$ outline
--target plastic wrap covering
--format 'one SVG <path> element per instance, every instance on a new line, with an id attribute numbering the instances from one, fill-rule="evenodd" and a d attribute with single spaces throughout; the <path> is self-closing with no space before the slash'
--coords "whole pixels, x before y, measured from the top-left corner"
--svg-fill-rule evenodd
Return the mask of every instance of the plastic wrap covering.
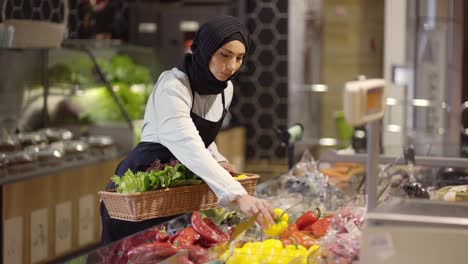
<path id="1" fill-rule="evenodd" d="M 293 217 L 309 209 L 318 207 L 324 212 L 329 212 L 334 211 L 341 207 L 345 202 L 352 197 L 347 193 L 330 182 L 328 177 L 323 174 L 318 170 L 316 162 L 307 150 L 303 155 L 302 159 L 287 173 L 261 184 L 257 185 L 256 195 L 268 200 L 276 207 L 287 209 Z"/>
<path id="2" fill-rule="evenodd" d="M 361 232 L 364 222 L 364 209 L 360 207 L 350 206 L 343 207 L 331 220 L 330 223 L 330 228 L 326 236 L 322 240 L 322 254 L 323 258 L 322 263 L 331 263 L 340 264 L 357 263 L 359 259 Z"/>

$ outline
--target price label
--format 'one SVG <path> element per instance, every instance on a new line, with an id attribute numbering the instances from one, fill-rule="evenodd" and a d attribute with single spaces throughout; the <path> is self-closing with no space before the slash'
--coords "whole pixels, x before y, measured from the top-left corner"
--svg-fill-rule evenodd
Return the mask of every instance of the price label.
<path id="1" fill-rule="evenodd" d="M 94 218 L 95 198 L 93 194 L 89 194 L 80 197 L 79 202 L 79 224 L 78 222 L 79 230 L 79 235 L 78 233 L 79 239 L 79 245 L 85 245 L 89 243 L 93 242 L 94 230 Z"/>
<path id="2" fill-rule="evenodd" d="M 72 209 L 72 205 L 71 201 L 67 201 L 56 205 L 55 216 L 55 251 L 57 255 L 65 252 L 71 249 L 71 231 L 72 215 L 71 217 Z"/>
<path id="3" fill-rule="evenodd" d="M 48 257 L 48 208 L 43 208 L 33 211 L 31 214 L 30 236 L 31 258 L 32 263 L 40 262 Z"/>
<path id="4" fill-rule="evenodd" d="M 22 238 L 23 234 L 22 229 L 23 221 L 22 217 L 17 217 L 12 218 L 4 220 L 4 224 L 3 251 L 3 263 L 20 264 L 23 262 L 22 259 L 23 251 L 22 253 L 23 242 Z"/>

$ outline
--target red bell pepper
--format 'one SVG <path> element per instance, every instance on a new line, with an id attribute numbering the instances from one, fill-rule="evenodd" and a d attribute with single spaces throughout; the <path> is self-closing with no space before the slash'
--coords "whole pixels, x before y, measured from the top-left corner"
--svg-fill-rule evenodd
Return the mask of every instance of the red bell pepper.
<path id="1" fill-rule="evenodd" d="M 323 236 L 327 233 L 328 230 L 330 225 L 330 223 L 331 219 L 332 221 L 333 215 L 331 215 L 324 218 L 318 220 L 313 224 L 305 228 L 304 231 L 308 231 L 311 232 L 314 237 L 319 238 Z"/>
<path id="2" fill-rule="evenodd" d="M 294 231 L 289 237 L 290 240 L 294 243 L 302 246 L 308 249 L 309 248 L 313 245 L 317 244 L 317 240 L 313 237 L 306 234 L 300 231 Z"/>
<path id="3" fill-rule="evenodd" d="M 208 242 L 215 243 L 219 243 L 224 242 L 229 240 L 229 235 L 221 232 L 221 233 L 214 229 L 202 219 L 197 211 L 193 211 L 191 219 L 191 223 L 193 227 L 200 235 L 202 237 L 208 241 Z"/>
<path id="4" fill-rule="evenodd" d="M 320 217 L 321 212 L 319 208 L 317 208 L 314 210 L 318 213 L 314 213 L 314 212 L 309 210 L 309 211 L 306 212 L 296 220 L 296 223 L 299 229 L 300 230 L 301 230 L 310 225 L 311 225 L 317 221 Z"/>
<path id="5" fill-rule="evenodd" d="M 163 226 L 163 228 L 156 233 L 155 236 L 155 241 L 158 242 L 165 242 L 169 240 L 170 236 L 166 230 L 165 226 Z"/>
<path id="6" fill-rule="evenodd" d="M 296 231 L 299 231 L 299 229 L 297 225 L 298 224 L 290 224 L 287 228 L 280 236 L 281 238 L 285 238 L 288 239 L 291 234 Z"/>
<path id="7" fill-rule="evenodd" d="M 200 239 L 200 235 L 196 232 L 194 228 L 189 226 L 176 233 L 177 234 L 173 236 L 175 237 L 171 243 L 177 247 L 182 246 L 189 246 L 194 244 L 196 240 Z"/>

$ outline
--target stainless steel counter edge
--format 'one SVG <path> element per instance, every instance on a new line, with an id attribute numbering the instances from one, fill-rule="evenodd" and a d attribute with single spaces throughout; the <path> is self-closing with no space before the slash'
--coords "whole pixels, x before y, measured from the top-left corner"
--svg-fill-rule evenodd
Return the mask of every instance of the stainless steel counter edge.
<path id="1" fill-rule="evenodd" d="M 425 156 L 415 156 L 415 164 L 418 165 L 432 167 L 455 167 L 468 168 L 468 158 L 447 157 Z M 319 162 L 351 162 L 364 163 L 366 162 L 367 154 L 339 154 L 334 150 L 327 150 L 319 157 Z M 378 155 L 379 164 L 380 163 L 386 164 L 390 163 L 395 162 L 395 164 L 405 164 L 405 160 L 396 156 Z"/>

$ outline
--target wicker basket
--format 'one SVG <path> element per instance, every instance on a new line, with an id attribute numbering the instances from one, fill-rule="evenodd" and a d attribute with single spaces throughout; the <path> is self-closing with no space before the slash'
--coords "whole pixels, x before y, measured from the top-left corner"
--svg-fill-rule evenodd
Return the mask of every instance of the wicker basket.
<path id="1" fill-rule="evenodd" d="M 149 219 L 174 215 L 190 212 L 197 210 L 202 210 L 219 207 L 216 196 L 206 183 L 184 186 L 145 192 L 126 194 L 118 193 L 114 191 L 100 191 L 99 194 L 105 205 L 111 218 L 137 222 Z M 248 178 L 238 180 L 250 195 L 254 193 L 259 175 L 247 174 Z"/>
<path id="2" fill-rule="evenodd" d="M 0 25 L 4 32 L 3 35 L 3 46 L 13 48 L 51 48 L 60 46 L 67 32 L 67 25 L 69 13 L 68 0 L 64 0 L 64 17 L 62 23 L 56 23 L 48 21 L 44 21 L 28 19 L 6 19 L 6 5 L 9 0 L 3 0 L 2 17 L 3 24 L 2 22 Z"/>

